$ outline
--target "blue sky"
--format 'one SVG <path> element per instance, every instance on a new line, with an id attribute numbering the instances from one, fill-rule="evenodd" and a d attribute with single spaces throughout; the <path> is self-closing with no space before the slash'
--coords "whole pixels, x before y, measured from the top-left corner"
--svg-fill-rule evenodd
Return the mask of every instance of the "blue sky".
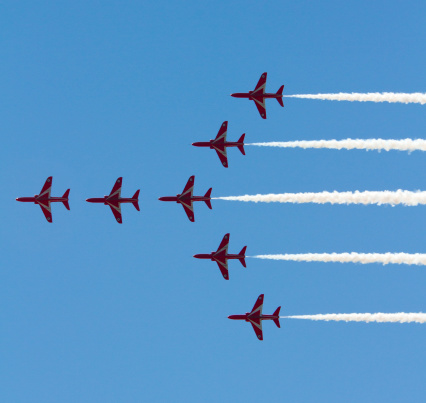
<path id="1" fill-rule="evenodd" d="M 214 263 L 192 259 L 193 254 L 214 251 L 225 233 L 231 233 L 230 252 L 235 253 L 248 244 L 247 254 L 327 252 L 425 252 L 425 207 L 295 205 L 242 203 L 214 200 L 212 212 L 199 202 L 195 206 L 196 223 L 190 224 L 179 205 L 158 202 L 158 197 L 180 193 L 190 175 L 195 175 L 195 194 L 202 194 L 213 186 L 213 196 L 284 192 L 425 189 L 426 162 L 424 153 L 311 150 L 287 150 L 247 147 L 245 158 L 235 149 L 229 150 L 229 169 L 223 169 L 213 151 L 191 147 L 191 142 L 213 139 L 224 119 L 229 121 L 228 138 L 233 141 L 246 132 L 246 142 L 357 138 L 423 138 L 426 121 L 425 106 L 285 99 L 285 109 L 273 100 L 267 101 L 268 120 L 261 120 L 252 102 L 231 98 L 228 94 L 253 89 L 261 73 L 268 71 L 267 91 L 275 91 L 284 83 L 286 94 L 349 92 L 426 92 L 425 2 L 289 2 L 221 1 L 208 3 L 189 0 L 183 3 L 167 1 L 145 2 L 3 2 L 0 7 L 1 157 L 1 227 L 0 392 L 1 402 L 160 402 L 169 401 L 412 402 L 424 400 L 425 326 L 415 324 L 322 323 L 282 320 L 281 330 L 268 321 L 264 326 L 264 341 L 260 343 L 247 323 L 229 321 L 226 316 L 249 311 L 260 292 L 265 294 L 264 313 L 271 313 L 282 304 L 282 314 L 426 311 L 424 267 L 278 262 L 249 259 L 245 270 L 238 262 L 230 261 L 230 281 L 224 281 Z M 107 195 L 118 176 L 123 176 L 122 195 L 130 197 L 140 187 L 140 213 L 130 205 L 123 205 L 123 225 L 118 225 L 106 206 L 86 204 L 85 198 Z M 53 195 L 60 196 L 69 187 L 71 211 L 58 204 L 53 205 L 53 225 L 48 224 L 37 206 L 17 203 L 15 197 L 36 195 L 49 175 L 53 175 Z"/>

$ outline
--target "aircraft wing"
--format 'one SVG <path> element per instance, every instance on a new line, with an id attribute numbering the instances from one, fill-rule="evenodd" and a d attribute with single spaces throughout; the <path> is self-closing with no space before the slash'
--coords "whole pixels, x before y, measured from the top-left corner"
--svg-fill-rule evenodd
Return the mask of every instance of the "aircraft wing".
<path id="1" fill-rule="evenodd" d="M 228 233 L 226 234 L 225 234 L 216 252 L 217 253 L 224 251 L 225 253 L 226 255 L 228 251 L 229 240 L 230 238 L 230 234 Z"/>
<path id="2" fill-rule="evenodd" d="M 109 205 L 114 216 L 117 222 L 121 224 L 122 223 L 121 204 L 115 201 L 107 201 L 108 205 Z"/>
<path id="3" fill-rule="evenodd" d="M 187 184 L 186 184 L 181 196 L 188 196 L 188 195 L 192 197 L 195 180 L 195 176 L 191 176 L 188 180 Z M 192 205 L 192 202 L 191 203 Z M 191 207 L 192 209 L 192 206 Z"/>
<path id="4" fill-rule="evenodd" d="M 221 162 L 224 167 L 228 167 L 227 154 L 227 153 L 225 145 L 227 133 L 227 129 L 228 121 L 224 121 L 221 126 L 215 139 L 212 143 L 212 145 L 216 152 Z"/>
<path id="5" fill-rule="evenodd" d="M 267 74 L 266 72 L 262 74 L 253 92 L 254 93 L 258 93 L 258 92 L 263 94 L 265 90 L 266 82 L 267 78 Z"/>
<path id="6" fill-rule="evenodd" d="M 48 177 L 41 191 L 40 192 L 39 197 L 46 198 L 50 198 L 52 183 L 52 176 L 51 176 L 49 177 Z"/>
<path id="7" fill-rule="evenodd" d="M 261 294 L 256 301 L 254 305 L 252 310 L 248 316 L 248 319 L 252 325 L 253 329 L 255 332 L 259 340 L 263 340 L 262 323 L 260 317 L 262 314 L 263 304 L 264 294 Z"/>
<path id="8" fill-rule="evenodd" d="M 256 335 L 259 340 L 263 340 L 262 322 L 261 320 L 255 321 L 249 319 L 251 324 L 252 324 L 253 329 L 256 334 Z"/>
<path id="9" fill-rule="evenodd" d="M 249 313 L 252 314 L 256 313 L 256 315 L 260 315 L 262 314 L 263 304 L 264 294 L 261 294 L 258 298 L 254 305 L 252 311 Z"/>
<path id="10" fill-rule="evenodd" d="M 194 216 L 193 205 L 192 200 L 189 200 L 189 202 L 181 202 L 182 207 L 183 205 L 184 210 L 187 215 L 189 220 L 192 222 L 194 222 Z M 192 191 L 191 192 L 192 194 Z"/>
<path id="11" fill-rule="evenodd" d="M 222 261 L 216 260 L 216 264 L 217 263 L 220 270 L 225 280 L 229 280 L 229 277 L 228 264 L 227 260 Z"/>
<path id="12" fill-rule="evenodd" d="M 224 167 L 228 167 L 227 151 L 225 146 L 221 147 L 220 147 L 214 144 L 213 143 L 213 148 L 214 148 L 221 162 Z"/>
<path id="13" fill-rule="evenodd" d="M 119 197 L 117 198 L 121 197 L 122 178 L 123 177 L 119 177 L 116 181 L 110 193 L 109 197 L 114 196 Z"/>
<path id="14" fill-rule="evenodd" d="M 220 140 L 226 141 L 227 131 L 227 129 L 228 121 L 224 121 L 221 126 L 215 139 L 215 141 Z"/>
<path id="15" fill-rule="evenodd" d="M 226 257 L 228 250 L 229 241 L 230 235 L 228 232 L 227 234 L 225 234 L 217 250 L 213 256 L 214 259 L 218 265 L 219 268 L 224 278 L 227 280 L 229 279 L 228 264 Z"/>
<path id="16" fill-rule="evenodd" d="M 42 201 L 38 201 L 39 206 L 40 206 L 43 213 L 47 221 L 51 223 L 52 221 L 51 204 L 49 200 L 44 201 L 44 200 Z M 49 195 L 50 193 L 50 188 L 49 190 Z"/>
<path id="17" fill-rule="evenodd" d="M 259 112 L 260 116 L 264 119 L 266 119 L 266 113 L 265 98 L 261 97 L 253 97 L 253 100 Z"/>

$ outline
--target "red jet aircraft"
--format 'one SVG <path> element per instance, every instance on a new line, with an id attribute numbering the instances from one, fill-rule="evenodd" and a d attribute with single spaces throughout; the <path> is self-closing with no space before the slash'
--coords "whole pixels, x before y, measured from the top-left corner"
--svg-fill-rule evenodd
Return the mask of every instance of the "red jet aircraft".
<path id="1" fill-rule="evenodd" d="M 265 93 L 265 89 L 267 76 L 266 72 L 261 75 L 261 76 L 254 90 L 247 93 L 235 93 L 230 95 L 237 98 L 248 98 L 249 100 L 253 100 L 262 118 L 266 120 L 266 113 L 265 98 L 276 98 L 279 104 L 284 108 L 283 99 L 282 101 L 284 85 L 280 87 L 276 94 L 272 93 Z"/>
<path id="2" fill-rule="evenodd" d="M 237 147 L 243 155 L 245 155 L 244 146 L 244 140 L 245 134 L 242 135 L 237 142 L 228 142 L 226 141 L 228 121 L 223 122 L 215 139 L 208 142 L 196 142 L 191 145 L 201 147 L 208 147 L 215 150 L 223 166 L 227 168 L 228 166 L 227 152 L 226 147 Z"/>
<path id="3" fill-rule="evenodd" d="M 114 216 L 118 223 L 122 224 L 121 203 L 132 203 L 137 210 L 140 211 L 138 203 L 138 198 L 140 190 L 136 191 L 132 198 L 121 198 L 122 177 L 119 177 L 116 181 L 109 195 L 102 198 L 92 198 L 86 199 L 87 202 L 96 203 L 102 203 L 106 205 L 109 205 Z"/>
<path id="4" fill-rule="evenodd" d="M 281 307 L 278 307 L 272 315 L 262 315 L 263 302 L 264 298 L 264 294 L 261 294 L 258 298 L 251 312 L 247 313 L 244 315 L 232 315 L 228 316 L 229 319 L 238 320 L 244 320 L 251 323 L 254 330 L 259 340 L 263 340 L 262 323 L 263 320 L 273 320 L 277 327 L 280 328 L 279 315 Z"/>
<path id="5" fill-rule="evenodd" d="M 204 196 L 193 196 L 194 180 L 195 176 L 191 176 L 188 181 L 182 193 L 175 196 L 167 197 L 160 197 L 159 199 L 160 201 L 173 202 L 180 203 L 183 207 L 190 221 L 194 223 L 194 214 L 193 207 L 192 203 L 198 201 L 204 201 L 210 210 L 212 209 L 211 202 L 211 194 L 212 188 L 209 189 Z"/>
<path id="6" fill-rule="evenodd" d="M 21 197 L 16 199 L 17 201 L 24 202 L 30 202 L 36 204 L 40 206 L 45 216 L 47 221 L 51 223 L 52 221 L 51 205 L 49 204 L 52 202 L 62 202 L 67 209 L 70 210 L 69 204 L 69 200 L 68 200 L 70 189 L 66 190 L 66 191 L 62 197 L 51 197 L 52 176 L 47 178 L 47 179 L 39 195 L 35 195 L 34 197 Z"/>
<path id="7" fill-rule="evenodd" d="M 228 248 L 230 235 L 228 232 L 223 238 L 216 252 L 212 252 L 209 254 L 198 254 L 194 255 L 194 258 L 203 259 L 209 259 L 212 261 L 216 261 L 223 276 L 225 280 L 229 280 L 228 265 L 227 259 L 238 259 L 244 267 L 246 267 L 245 258 L 245 254 L 247 246 L 243 247 L 238 255 L 234 254 L 228 254 Z"/>

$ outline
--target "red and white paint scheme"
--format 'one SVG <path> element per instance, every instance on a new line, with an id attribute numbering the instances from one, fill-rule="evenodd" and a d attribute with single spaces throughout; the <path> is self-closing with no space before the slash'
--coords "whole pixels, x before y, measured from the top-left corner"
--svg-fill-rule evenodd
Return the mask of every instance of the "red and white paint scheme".
<path id="1" fill-rule="evenodd" d="M 202 259 L 208 259 L 217 263 L 220 270 L 225 280 L 229 280 L 228 265 L 228 259 L 238 259 L 244 267 L 246 267 L 245 258 L 245 254 L 247 246 L 243 247 L 239 254 L 228 254 L 228 248 L 230 235 L 228 232 L 223 238 L 216 252 L 212 252 L 209 254 L 197 254 L 192 257 Z"/>
<path id="2" fill-rule="evenodd" d="M 261 76 L 254 90 L 247 93 L 237 93 L 231 94 L 232 97 L 241 98 L 248 98 L 249 100 L 253 100 L 262 118 L 266 120 L 266 112 L 265 99 L 270 98 L 275 98 L 282 107 L 284 107 L 283 100 L 282 101 L 284 85 L 282 85 L 276 93 L 265 93 L 265 89 L 267 77 L 267 73 L 265 71 Z"/>
<path id="3" fill-rule="evenodd" d="M 193 196 L 193 191 L 195 179 L 195 176 L 191 176 L 188 181 L 182 193 L 175 196 L 165 197 L 159 197 L 159 201 L 174 202 L 178 203 L 182 205 L 190 221 L 194 222 L 195 218 L 194 217 L 193 202 L 200 201 L 204 201 L 210 210 L 212 209 L 211 202 L 211 194 L 212 188 L 209 189 L 204 196 Z"/>
<path id="4" fill-rule="evenodd" d="M 52 176 L 47 178 L 47 179 L 39 195 L 35 195 L 34 197 L 20 197 L 15 200 L 22 202 L 30 202 L 39 205 L 47 221 L 51 223 L 52 219 L 51 207 L 50 203 L 55 202 L 62 202 L 67 209 L 70 210 L 69 203 L 69 195 L 70 189 L 67 189 L 62 197 L 50 197 L 51 192 L 52 182 Z"/>
<path id="5" fill-rule="evenodd" d="M 254 305 L 252 311 L 243 315 L 232 315 L 228 316 L 229 319 L 238 320 L 244 320 L 251 323 L 256 335 L 259 340 L 263 340 L 262 323 L 263 320 L 273 320 L 277 327 L 280 328 L 279 315 L 281 307 L 278 307 L 272 315 L 263 315 L 262 313 L 264 294 L 261 294 Z"/>
<path id="6" fill-rule="evenodd" d="M 244 140 L 245 134 L 242 135 L 237 142 L 228 142 L 226 141 L 228 121 L 223 122 L 215 139 L 208 142 L 198 142 L 192 143 L 193 146 L 200 147 L 208 147 L 215 150 L 223 166 L 227 168 L 228 166 L 227 152 L 226 147 L 237 147 L 243 155 L 245 155 L 244 144 Z"/>
<path id="7" fill-rule="evenodd" d="M 132 203 L 138 212 L 140 210 L 138 200 L 140 190 L 136 191 L 132 198 L 121 198 L 122 177 L 119 177 L 116 181 L 109 195 L 102 198 L 92 198 L 86 199 L 87 202 L 96 203 L 102 203 L 109 206 L 117 222 L 121 224 L 122 222 L 121 203 Z"/>

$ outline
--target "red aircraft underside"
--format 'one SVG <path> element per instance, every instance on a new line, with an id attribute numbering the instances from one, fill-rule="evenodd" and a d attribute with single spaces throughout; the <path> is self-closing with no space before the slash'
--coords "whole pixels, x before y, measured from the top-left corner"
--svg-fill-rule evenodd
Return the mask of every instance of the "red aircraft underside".
<path id="1" fill-rule="evenodd" d="M 47 179 L 41 190 L 39 195 L 35 195 L 34 197 L 21 197 L 16 199 L 17 201 L 24 202 L 30 202 L 39 205 L 47 221 L 51 223 L 53 221 L 50 203 L 55 202 L 62 202 L 67 209 L 70 210 L 69 203 L 69 195 L 70 189 L 67 190 L 62 197 L 50 197 L 51 192 L 52 182 L 53 177 L 51 176 L 47 178 Z"/>
<path id="2" fill-rule="evenodd" d="M 238 320 L 245 320 L 246 322 L 250 322 L 256 335 L 259 340 L 263 340 L 262 321 L 265 320 L 273 320 L 277 327 L 280 327 L 279 317 L 280 309 L 282 307 L 278 307 L 272 315 L 263 315 L 262 312 L 263 306 L 264 294 L 261 294 L 256 301 L 251 312 L 247 313 L 244 315 L 232 315 L 228 316 L 229 319 Z"/>
<path id="3" fill-rule="evenodd" d="M 228 142 L 226 141 L 228 121 L 223 122 L 215 139 L 208 142 L 196 142 L 191 145 L 201 147 L 208 147 L 215 150 L 223 166 L 227 168 L 228 166 L 227 152 L 226 147 L 237 147 L 243 155 L 245 155 L 244 146 L 244 140 L 245 134 L 242 135 L 237 142 Z"/>
<path id="4" fill-rule="evenodd" d="M 216 262 L 225 280 L 229 280 L 228 261 L 230 259 L 238 259 L 244 267 L 246 267 L 245 258 L 246 246 L 241 250 L 239 254 L 228 254 L 228 248 L 230 235 L 228 232 L 223 238 L 216 252 L 213 252 L 209 254 L 198 254 L 194 255 L 195 258 L 204 259 L 208 259 Z"/>
<path id="5" fill-rule="evenodd" d="M 85 200 L 92 203 L 102 203 L 109 206 L 117 222 L 121 224 L 122 222 L 121 203 L 132 203 L 137 210 L 140 211 L 138 202 L 138 198 L 140 190 L 136 191 L 132 198 L 121 198 L 122 177 L 119 177 L 116 181 L 109 195 L 102 198 L 90 198 Z"/>
<path id="6" fill-rule="evenodd" d="M 282 100 L 283 94 L 284 85 L 282 85 L 276 93 L 265 93 L 265 89 L 267 77 L 267 73 L 265 71 L 261 76 L 254 90 L 247 93 L 235 93 L 230 95 L 237 98 L 247 98 L 255 103 L 260 115 L 264 119 L 266 119 L 266 110 L 265 99 L 269 98 L 273 98 L 277 99 L 278 103 L 283 107 L 284 105 Z"/>
<path id="7" fill-rule="evenodd" d="M 168 196 L 159 198 L 160 201 L 175 202 L 181 204 L 190 221 L 193 222 L 195 221 L 194 215 L 193 202 L 200 201 L 204 201 L 210 210 L 212 209 L 211 202 L 211 194 L 212 188 L 209 189 L 204 196 L 193 196 L 193 191 L 195 180 L 195 176 L 191 176 L 188 181 L 182 193 L 175 196 Z"/>

